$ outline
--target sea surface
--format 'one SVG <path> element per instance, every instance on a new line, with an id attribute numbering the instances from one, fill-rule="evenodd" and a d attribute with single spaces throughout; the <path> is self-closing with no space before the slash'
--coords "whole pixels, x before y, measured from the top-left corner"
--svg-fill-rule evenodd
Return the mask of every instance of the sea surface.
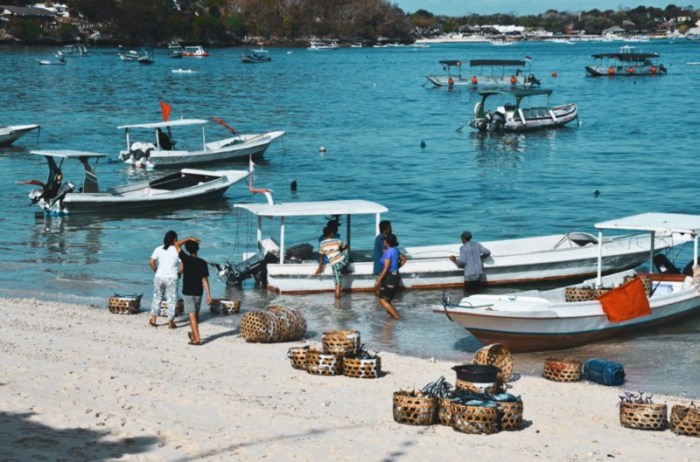
<path id="1" fill-rule="evenodd" d="M 76 149 L 106 153 L 111 161 L 126 144 L 120 125 L 161 121 L 159 99 L 172 104 L 172 118 L 220 118 L 241 132 L 286 131 L 256 166 L 255 186 L 272 189 L 276 202 L 362 198 L 383 203 L 402 246 L 457 242 L 462 229 L 469 229 L 479 241 L 582 230 L 591 232 L 596 222 L 648 211 L 700 214 L 698 137 L 700 67 L 685 64 L 700 61 L 700 44 L 653 42 L 637 44 L 645 51 L 658 51 L 669 75 L 654 77 L 588 78 L 584 69 L 593 53 L 616 51 L 622 43 L 587 42 L 574 44 L 524 43 L 501 48 L 486 44 L 438 44 L 425 48 L 342 49 L 331 52 L 312 52 L 305 49 L 271 49 L 272 63 L 241 64 L 240 49 L 212 49 L 210 58 L 169 59 L 167 49 L 158 50 L 153 66 L 118 60 L 117 49 L 92 47 L 90 58 L 68 58 L 67 66 L 39 66 L 36 59 L 49 59 L 56 48 L 0 48 L 3 88 L 0 94 L 0 124 L 40 123 L 42 128 L 0 151 L 0 187 L 5 198 L 0 221 L 0 295 L 84 303 L 104 310 L 111 294 L 144 293 L 142 306 L 149 307 L 153 282 L 147 259 L 169 229 L 202 239 L 201 257 L 213 262 L 238 261 L 243 252 L 255 251 L 254 220 L 232 206 L 238 202 L 262 201 L 242 184 L 232 186 L 222 202 L 143 216 L 37 218 L 27 196 L 31 188 L 16 181 L 47 178 L 45 160 L 28 152 L 33 149 Z M 272 301 L 301 309 L 307 317 L 310 339 L 319 341 L 325 329 L 358 329 L 367 349 L 468 363 L 481 345 L 462 328 L 430 310 L 443 294 L 433 291 L 400 293 L 395 303 L 403 319 L 390 320 L 371 294 L 345 295 L 337 305 L 331 294 L 279 297 L 245 283 L 243 290 L 231 287 L 211 275 L 214 296 L 242 299 L 244 310 L 260 309 Z M 466 126 L 479 95 L 467 88 L 434 88 L 424 76 L 443 72 L 437 61 L 448 59 L 519 58 L 532 57 L 531 70 L 553 92 L 552 103 L 577 102 L 581 121 L 562 129 L 522 135 L 483 136 Z M 570 350 L 514 355 L 516 372 L 538 375 L 546 357 L 607 358 L 625 365 L 628 389 L 700 398 L 700 318 L 673 326 Z M 99 163 L 97 172 L 102 188 L 162 175 L 164 171 L 131 170 L 117 161 Z M 289 221 L 289 241 L 316 243 L 326 219 Z M 353 222 L 353 248 L 371 247 L 374 233 L 372 223 Z M 239 316 L 205 316 L 201 331 L 206 339 L 207 323 L 238 325 Z M 79 184 L 83 179 L 79 163 L 63 166 L 65 178 Z M 212 122 L 208 128 L 208 141 L 229 135 L 224 128 Z M 198 132 L 175 135 L 181 147 L 198 140 Z M 675 256 L 681 268 L 693 255 L 685 250 Z M 212 168 L 248 168 L 245 161 Z M 460 291 L 451 291 L 452 300 L 459 299 Z M 193 70 L 189 73 L 172 73 L 173 69 Z"/>

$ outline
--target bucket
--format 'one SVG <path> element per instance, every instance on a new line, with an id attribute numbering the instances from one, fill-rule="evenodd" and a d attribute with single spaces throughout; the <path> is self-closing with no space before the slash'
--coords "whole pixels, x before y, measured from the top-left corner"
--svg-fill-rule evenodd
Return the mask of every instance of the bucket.
<path id="1" fill-rule="evenodd" d="M 623 384 L 625 380 L 625 374 L 623 366 L 616 362 L 598 358 L 591 358 L 584 363 L 583 370 L 583 375 L 586 380 L 609 386 L 618 386 Z"/>
<path id="2" fill-rule="evenodd" d="M 498 373 L 500 373 L 501 369 L 492 365 L 482 365 L 471 364 L 467 365 L 458 365 L 451 368 L 455 370 L 458 380 L 465 382 L 486 383 L 492 383 L 496 382 Z"/>

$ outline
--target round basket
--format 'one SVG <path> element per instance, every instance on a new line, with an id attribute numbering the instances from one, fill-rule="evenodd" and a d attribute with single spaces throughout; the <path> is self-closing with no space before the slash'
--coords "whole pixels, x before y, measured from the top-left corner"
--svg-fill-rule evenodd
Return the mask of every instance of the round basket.
<path id="1" fill-rule="evenodd" d="M 565 287 L 565 302 L 577 302 L 593 300 L 596 296 L 595 289 L 586 287 Z"/>
<path id="2" fill-rule="evenodd" d="M 620 403 L 620 421 L 621 425 L 628 428 L 644 430 L 665 430 L 667 423 L 667 406 L 663 404 L 650 404 Z"/>
<path id="3" fill-rule="evenodd" d="M 646 292 L 647 296 L 651 296 L 652 286 L 652 282 L 650 277 L 646 276 L 640 276 L 628 275 L 623 278 L 623 284 L 627 283 L 633 280 L 638 277 L 641 279 Z"/>
<path id="4" fill-rule="evenodd" d="M 419 396 L 421 392 L 398 391 L 393 393 L 393 416 L 395 421 L 399 423 L 413 425 L 430 425 L 436 422 L 438 410 L 438 398 L 434 397 Z"/>
<path id="5" fill-rule="evenodd" d="M 184 300 L 180 298 L 176 301 L 175 314 L 176 316 L 180 316 L 184 314 Z M 168 317 L 167 306 L 167 301 L 162 301 L 160 311 L 158 316 L 164 317 Z"/>
<path id="6" fill-rule="evenodd" d="M 582 372 L 582 363 L 575 359 L 565 358 L 567 359 L 558 359 L 550 358 L 545 360 L 542 375 L 545 379 L 560 382 L 573 382 L 581 380 Z"/>
<path id="7" fill-rule="evenodd" d="M 240 312 L 241 302 L 237 300 L 223 299 L 212 299 L 209 308 L 211 313 L 216 314 L 236 314 Z"/>
<path id="8" fill-rule="evenodd" d="M 511 352 L 508 348 L 500 344 L 491 344 L 482 348 L 475 353 L 473 360 L 474 364 L 485 365 L 493 365 L 502 370 L 498 374 L 498 378 L 502 381 L 507 381 L 511 377 L 513 368 Z"/>
<path id="9" fill-rule="evenodd" d="M 508 402 L 500 401 L 496 403 L 499 411 L 499 422 L 501 430 L 506 431 L 516 431 L 521 429 L 523 417 L 523 411 L 524 407 L 522 401 Z"/>
<path id="10" fill-rule="evenodd" d="M 130 297 L 114 296 L 109 298 L 108 304 L 109 312 L 117 314 L 136 314 L 139 312 L 141 297 Z"/>
<path id="11" fill-rule="evenodd" d="M 259 311 L 251 311 L 244 314 L 241 318 L 239 326 L 240 333 L 247 342 L 256 343 L 261 343 L 269 342 L 273 336 L 274 330 L 274 317 L 271 313 Z"/>
<path id="12" fill-rule="evenodd" d="M 381 370 L 381 359 L 378 355 L 377 357 L 369 359 L 343 358 L 343 374 L 348 377 L 373 379 L 379 377 Z"/>
<path id="13" fill-rule="evenodd" d="M 502 387 L 499 381 L 491 383 L 480 383 L 472 382 L 456 379 L 455 384 L 456 389 L 468 392 L 475 393 L 490 393 L 494 394 L 502 391 Z"/>
<path id="14" fill-rule="evenodd" d="M 290 360 L 293 368 L 302 370 L 306 370 L 306 356 L 309 346 L 305 346 L 301 347 L 291 347 L 288 351 L 287 356 Z"/>
<path id="15" fill-rule="evenodd" d="M 498 407 L 492 407 L 472 406 L 460 404 L 452 402 L 452 428 L 456 431 L 471 434 L 493 434 L 498 432 Z"/>
<path id="16" fill-rule="evenodd" d="M 452 408 L 453 400 L 449 398 L 439 398 L 438 401 L 439 403 L 438 420 L 441 425 L 448 426 L 452 426 L 453 416 L 453 412 Z"/>
<path id="17" fill-rule="evenodd" d="M 688 407 L 680 405 L 673 405 L 670 416 L 670 427 L 671 431 L 679 435 L 689 436 L 700 437 L 700 409 L 692 405 Z"/>
<path id="18" fill-rule="evenodd" d="M 276 318 L 275 327 L 275 337 L 272 341 L 278 342 L 299 340 L 306 332 L 306 321 L 302 314 L 297 310 L 275 305 L 266 307 L 266 312 L 273 314 Z"/>
<path id="19" fill-rule="evenodd" d="M 342 367 L 343 363 L 342 358 L 335 355 L 325 353 L 316 347 L 312 347 L 307 350 L 306 355 L 306 369 L 308 373 L 316 375 L 321 375 L 332 376 L 342 374 Z"/>
<path id="20" fill-rule="evenodd" d="M 322 341 L 324 350 L 326 353 L 342 355 L 348 357 L 354 357 L 357 353 L 361 345 L 360 342 L 360 332 L 355 330 L 337 330 L 324 332 Z"/>

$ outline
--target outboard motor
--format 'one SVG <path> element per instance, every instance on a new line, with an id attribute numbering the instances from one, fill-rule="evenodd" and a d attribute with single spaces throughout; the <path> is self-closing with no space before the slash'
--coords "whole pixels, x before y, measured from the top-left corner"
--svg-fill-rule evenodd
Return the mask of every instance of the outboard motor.
<path id="1" fill-rule="evenodd" d="M 535 77 L 534 74 L 529 74 L 527 77 L 527 82 L 531 84 L 531 86 L 538 86 L 541 84 L 540 80 Z"/>
<path id="2" fill-rule="evenodd" d="M 259 253 L 241 262 L 233 264 L 228 261 L 224 266 L 215 263 L 211 263 L 217 270 L 219 277 L 226 280 L 227 283 L 239 286 L 247 279 L 253 278 L 256 284 L 266 285 L 267 279 L 266 265 L 269 263 L 275 263 L 280 260 L 273 254 L 267 253 L 263 258 Z"/>
<path id="3" fill-rule="evenodd" d="M 492 131 L 502 131 L 504 130 L 506 118 L 504 114 L 498 111 L 496 111 L 493 115 L 493 119 L 491 123 L 492 127 Z"/>

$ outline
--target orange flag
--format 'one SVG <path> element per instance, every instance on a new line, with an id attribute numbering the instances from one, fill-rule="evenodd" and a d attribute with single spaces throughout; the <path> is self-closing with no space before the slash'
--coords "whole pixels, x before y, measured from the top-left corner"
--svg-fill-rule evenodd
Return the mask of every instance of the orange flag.
<path id="1" fill-rule="evenodd" d="M 171 111 L 171 106 L 167 103 L 163 101 L 160 101 L 160 105 L 163 119 L 163 121 L 168 121 Z"/>
<path id="2" fill-rule="evenodd" d="M 631 281 L 619 287 L 610 290 L 598 298 L 610 322 L 621 322 L 651 314 L 651 309 L 644 286 L 640 278 L 636 278 Z"/>

